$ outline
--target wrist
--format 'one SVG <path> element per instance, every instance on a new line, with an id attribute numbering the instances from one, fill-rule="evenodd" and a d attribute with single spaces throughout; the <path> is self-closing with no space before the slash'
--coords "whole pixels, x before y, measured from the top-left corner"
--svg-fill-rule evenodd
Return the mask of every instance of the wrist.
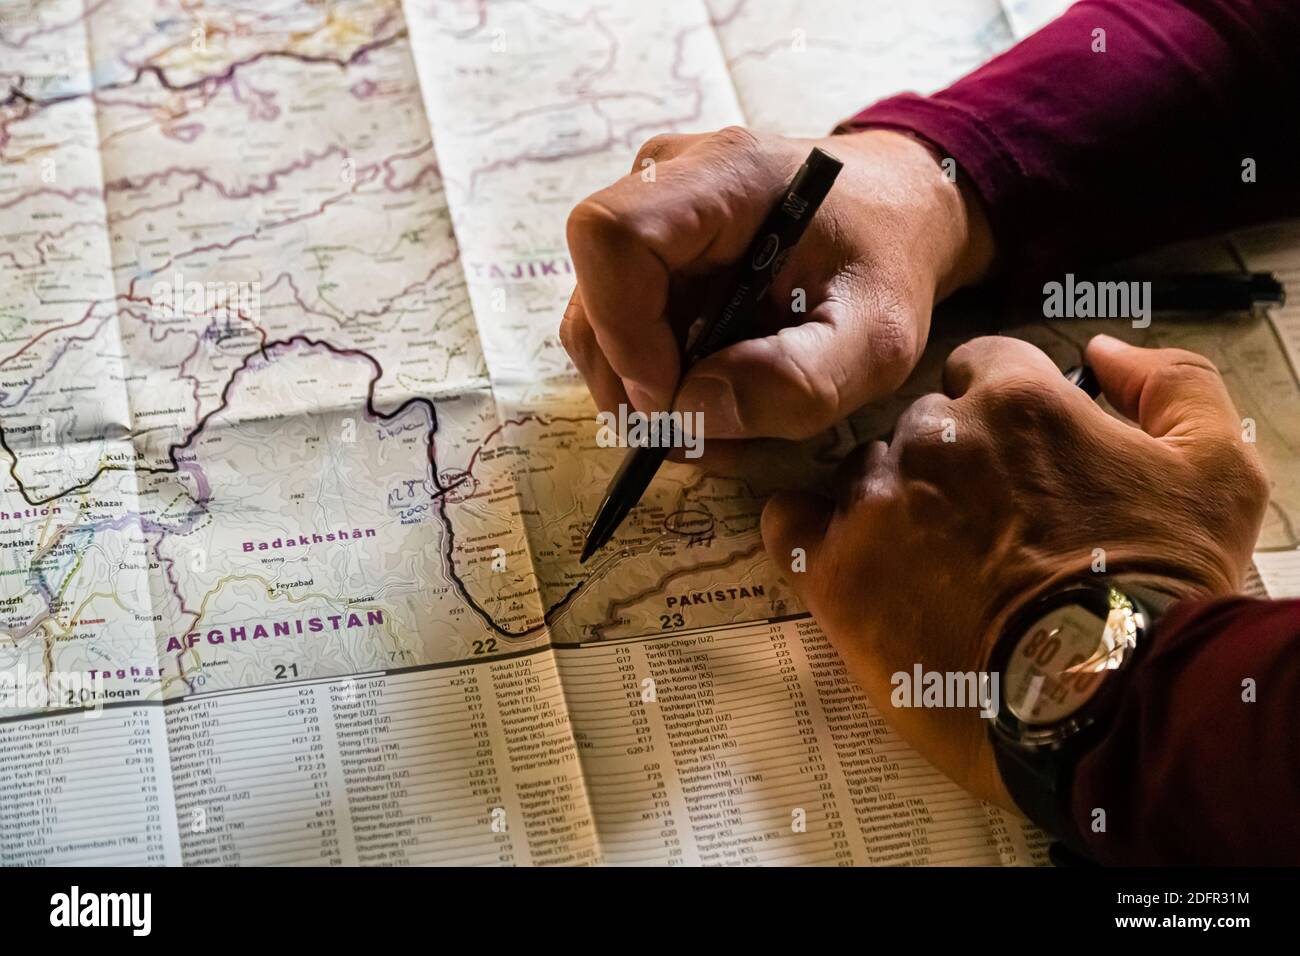
<path id="1" fill-rule="evenodd" d="M 1226 596 L 1236 590 L 1212 570 L 1193 563 L 1177 568 L 1164 558 L 1146 560 L 1118 555 L 1109 570 L 1097 567 L 1093 555 L 1079 555 L 1068 561 L 1063 560 L 1027 573 L 993 597 L 981 631 L 980 648 L 985 662 L 1012 618 L 1029 605 L 1073 582 L 1095 579 L 1122 588 L 1127 583 L 1155 591 L 1167 597 L 1170 603 Z"/>
<path id="2" fill-rule="evenodd" d="M 1108 731 L 1138 663 L 1171 596 L 1133 578 L 1122 583 L 1114 574 L 1076 576 L 1018 611 L 997 640 L 986 668 L 1001 691 L 1000 705 L 988 732 L 1001 782 L 1022 813 L 1075 852 L 1087 857 L 1085 830 L 1072 811 L 1071 794 L 1075 766 Z"/>
<path id="3" fill-rule="evenodd" d="M 949 285 L 941 298 L 965 286 L 977 284 L 989 276 L 993 271 L 996 257 L 996 248 L 983 199 L 968 178 L 960 178 L 955 185 L 959 203 L 963 237 L 960 254 L 954 262 L 951 271 L 944 279 Z"/>
<path id="4" fill-rule="evenodd" d="M 901 176 L 908 196 L 918 212 L 918 231 L 926 245 L 934 284 L 934 301 L 940 301 L 964 286 L 976 284 L 988 276 L 994 266 L 995 244 L 983 201 L 969 178 L 962 175 L 955 159 L 927 140 L 903 131 L 870 128 L 836 136 L 835 140 L 869 157 L 869 162 L 885 162 Z"/>

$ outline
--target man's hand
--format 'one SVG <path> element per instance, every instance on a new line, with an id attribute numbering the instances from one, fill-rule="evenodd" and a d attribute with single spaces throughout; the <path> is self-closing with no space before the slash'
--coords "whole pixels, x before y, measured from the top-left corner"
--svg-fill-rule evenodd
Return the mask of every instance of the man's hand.
<path id="1" fill-rule="evenodd" d="M 642 146 L 631 174 L 582 202 L 569 216 L 568 239 L 578 284 L 561 326 L 561 337 L 602 411 L 626 402 L 644 413 L 671 408 L 702 413 L 708 439 L 812 436 L 871 400 L 888 395 L 908 376 L 925 345 L 933 302 L 987 270 L 993 249 L 978 203 L 964 198 L 926 147 L 903 135 L 875 130 L 816 141 L 792 140 L 730 128 L 708 135 L 659 135 Z M 720 308 L 734 263 L 742 256 L 773 204 L 815 142 L 845 162 L 832 191 L 771 289 L 756 337 L 725 349 L 697 365 L 680 383 L 681 340 L 695 318 Z"/>
<path id="2" fill-rule="evenodd" d="M 1226 594 L 1236 589 L 1257 537 L 1270 490 L 1253 447 L 1242 441 L 1242 423 L 1213 364 L 1189 351 L 1139 349 L 1101 335 L 1090 343 L 1086 354 L 1113 407 L 1141 427 L 1112 418 L 1066 379 L 1043 352 L 1022 341 L 993 337 L 977 339 L 953 351 L 944 369 L 944 394 L 924 395 L 899 418 L 891 443 L 876 442 L 845 464 L 836 501 L 800 494 L 774 497 L 764 510 L 762 528 L 767 549 L 780 567 L 791 568 L 793 548 L 804 549 L 807 572 L 787 575 L 868 696 L 900 733 L 939 768 L 977 795 L 1014 809 L 996 771 L 984 721 L 975 709 L 901 709 L 890 706 L 891 675 L 919 664 L 927 671 L 980 671 L 1009 614 L 1067 577 L 1088 574 L 1100 555 L 1109 574 L 1136 574 L 1181 596 Z"/>

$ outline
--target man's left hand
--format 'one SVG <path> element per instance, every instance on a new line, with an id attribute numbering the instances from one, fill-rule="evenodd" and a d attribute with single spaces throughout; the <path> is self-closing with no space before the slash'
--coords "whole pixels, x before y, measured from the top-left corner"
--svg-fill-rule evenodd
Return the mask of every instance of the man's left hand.
<path id="1" fill-rule="evenodd" d="M 889 443 L 874 442 L 845 463 L 836 501 L 803 494 L 776 496 L 763 513 L 763 537 L 780 567 L 791 568 L 802 548 L 807 570 L 786 575 L 878 709 L 919 752 L 974 794 L 1015 809 L 998 776 L 979 709 L 903 709 L 890 706 L 891 676 L 920 663 L 926 671 L 980 671 L 1007 618 L 1030 600 L 1071 577 L 1089 574 L 1101 562 L 1109 573 L 1135 575 L 1182 596 L 1232 593 L 1250 557 L 1268 498 L 1268 485 L 1253 446 L 1242 440 L 1242 423 L 1213 364 L 1189 351 L 1139 349 L 1102 335 L 1089 343 L 1088 358 L 1111 404 L 1137 426 L 1111 416 L 1067 380 L 1044 352 L 1020 340 L 994 337 L 977 339 L 953 351 L 944 370 L 944 392 L 923 396 L 901 416 Z"/>

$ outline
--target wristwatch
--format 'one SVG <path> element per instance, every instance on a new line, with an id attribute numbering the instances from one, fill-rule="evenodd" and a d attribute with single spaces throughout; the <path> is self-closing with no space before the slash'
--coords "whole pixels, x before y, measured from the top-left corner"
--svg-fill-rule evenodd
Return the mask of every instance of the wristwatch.
<path id="1" fill-rule="evenodd" d="M 1074 820 L 1069 804 L 1072 775 L 1079 759 L 1105 732 L 1134 666 L 1153 635 L 1157 619 L 1176 598 L 1151 585 L 1099 575 L 1066 583 L 1022 608 L 1007 622 L 990 656 L 987 671 L 999 681 L 1001 700 L 989 729 L 997 765 L 1007 790 L 1025 815 L 1064 845 L 1065 853 L 1054 847 L 1053 859 L 1089 858 L 1078 821 Z"/>

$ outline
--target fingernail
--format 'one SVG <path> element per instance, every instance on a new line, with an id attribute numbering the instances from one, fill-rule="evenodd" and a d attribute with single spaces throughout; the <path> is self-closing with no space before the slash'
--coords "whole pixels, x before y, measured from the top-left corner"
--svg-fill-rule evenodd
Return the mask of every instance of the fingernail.
<path id="1" fill-rule="evenodd" d="M 1124 347 L 1125 343 L 1119 339 L 1104 333 L 1095 335 L 1092 341 L 1099 344 L 1104 349 L 1113 350 L 1117 347 Z"/>
<path id="2" fill-rule="evenodd" d="M 686 379 L 674 405 L 675 410 L 692 413 L 702 413 L 703 434 L 708 438 L 726 439 L 744 437 L 735 394 L 730 384 L 724 380 L 705 376 Z"/>

